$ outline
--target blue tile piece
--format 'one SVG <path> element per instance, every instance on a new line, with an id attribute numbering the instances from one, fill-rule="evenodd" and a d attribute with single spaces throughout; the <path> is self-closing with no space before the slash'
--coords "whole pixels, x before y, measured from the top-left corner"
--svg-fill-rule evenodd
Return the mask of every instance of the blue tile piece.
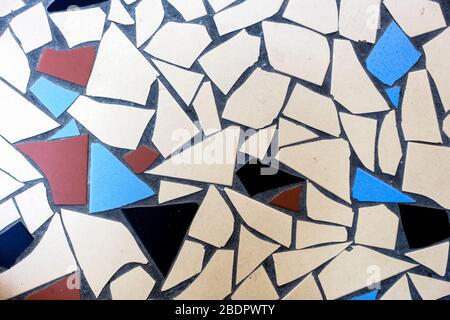
<path id="1" fill-rule="evenodd" d="M 146 184 L 135 175 L 120 161 L 109 151 L 103 145 L 96 143 L 91 144 L 89 187 L 89 213 L 95 213 L 110 210 L 124 206 L 155 195 L 155 192 Z"/>
<path id="2" fill-rule="evenodd" d="M 7 268 L 12 267 L 17 259 L 31 243 L 33 240 L 32 236 L 20 221 L 10 228 L 0 235 L 0 266 Z"/>
<path id="3" fill-rule="evenodd" d="M 385 90 L 391 102 L 395 108 L 396 109 L 397 109 L 399 105 L 399 101 L 401 89 L 401 87 L 390 87 L 392 88 L 388 88 Z"/>
<path id="4" fill-rule="evenodd" d="M 375 290 L 368 293 L 352 298 L 351 300 L 366 300 L 364 301 L 376 300 L 377 294 L 378 294 L 378 290 Z"/>
<path id="5" fill-rule="evenodd" d="M 415 49 L 409 39 L 395 22 L 392 22 L 384 33 L 375 45 L 367 59 L 366 64 L 368 71 L 385 84 L 391 86 L 411 69 L 421 57 L 421 53 Z"/>
<path id="6" fill-rule="evenodd" d="M 71 105 L 78 97 L 79 93 L 63 88 L 47 79 L 45 77 L 41 77 L 31 86 L 30 90 L 43 105 L 50 111 L 53 116 L 57 118 L 68 109 Z"/>
<path id="7" fill-rule="evenodd" d="M 353 198 L 359 201 L 364 202 L 394 203 L 412 203 L 416 202 L 415 200 L 406 195 L 389 185 L 359 168 L 358 167 L 356 174 L 352 190 L 352 194 Z"/>
<path id="8" fill-rule="evenodd" d="M 50 140 L 54 140 L 58 139 L 72 137 L 81 135 L 80 134 L 80 132 L 75 120 L 71 120 L 71 121 L 67 123 L 64 127 L 59 130 L 53 135 L 49 138 L 47 139 Z"/>

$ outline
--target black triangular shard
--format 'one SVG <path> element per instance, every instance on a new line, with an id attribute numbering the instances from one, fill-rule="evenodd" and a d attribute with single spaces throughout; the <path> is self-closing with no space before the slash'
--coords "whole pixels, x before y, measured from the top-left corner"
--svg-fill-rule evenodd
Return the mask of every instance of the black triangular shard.
<path id="1" fill-rule="evenodd" d="M 263 192 L 285 186 L 296 183 L 303 182 L 304 179 L 292 175 L 283 171 L 275 169 L 258 161 L 257 163 L 253 164 L 249 162 L 239 169 L 236 173 L 247 191 L 251 197 Z"/>
<path id="2" fill-rule="evenodd" d="M 54 0 L 47 9 L 48 12 L 52 12 L 63 11 L 67 10 L 70 6 L 74 6 L 83 7 L 91 5 L 108 1 L 109 0 Z"/>
<path id="3" fill-rule="evenodd" d="M 437 243 L 450 237 L 450 229 L 448 215 L 445 210 L 434 209 L 430 208 L 406 205 L 400 205 L 401 220 L 406 237 L 410 248 L 417 249 L 427 247 Z"/>
<path id="4" fill-rule="evenodd" d="M 199 207 L 197 203 L 180 204 L 151 207 L 141 207 L 122 209 L 125 216 L 133 228 L 150 255 L 153 259 L 161 272 L 166 277 L 174 260 L 177 255 L 181 245 L 193 219 Z"/>

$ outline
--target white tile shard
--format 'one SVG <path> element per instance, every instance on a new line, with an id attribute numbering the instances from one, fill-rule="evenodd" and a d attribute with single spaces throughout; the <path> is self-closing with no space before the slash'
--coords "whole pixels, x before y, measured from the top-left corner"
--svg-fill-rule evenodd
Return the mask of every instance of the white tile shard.
<path id="1" fill-rule="evenodd" d="M 265 157 L 270 146 L 277 131 L 277 126 L 273 124 L 273 126 L 262 129 L 253 134 L 241 145 L 240 152 L 250 155 L 258 159 L 263 160 Z"/>
<path id="2" fill-rule="evenodd" d="M 450 282 L 432 278 L 412 273 L 408 273 L 409 278 L 410 278 L 422 299 L 425 300 L 437 300 L 450 295 Z"/>
<path id="3" fill-rule="evenodd" d="M 164 18 L 164 9 L 161 0 L 141 0 L 137 5 L 135 9 L 136 29 L 136 44 L 139 49 L 145 42 L 150 39 L 153 34 L 157 31 L 161 24 Z"/>
<path id="4" fill-rule="evenodd" d="M 215 12 L 219 12 L 233 3 L 237 1 L 235 0 L 208 0 L 209 3 Z"/>
<path id="5" fill-rule="evenodd" d="M 101 8 L 96 7 L 94 8 L 56 12 L 49 15 L 50 18 L 57 27 L 64 37 L 69 47 L 72 48 L 80 44 L 92 41 L 99 41 L 102 36 L 106 19 L 106 15 Z"/>
<path id="6" fill-rule="evenodd" d="M 134 24 L 134 20 L 133 19 L 125 8 L 122 4 L 120 0 L 111 0 L 109 13 L 108 16 L 108 20 L 111 21 L 124 25 L 130 25 Z"/>
<path id="7" fill-rule="evenodd" d="M 348 237 L 347 231 L 345 227 L 315 223 L 307 221 L 298 220 L 296 224 L 296 249 L 302 249 L 321 244 L 335 243 L 340 242 L 346 242 Z"/>
<path id="8" fill-rule="evenodd" d="M 154 36 L 144 50 L 151 55 L 157 58 L 176 65 L 186 68 L 190 68 L 192 65 L 211 42 L 212 41 L 205 26 L 199 24 L 189 23 L 181 23 L 171 21 L 162 26 Z"/>
<path id="9" fill-rule="evenodd" d="M 9 196 L 23 187 L 24 187 L 24 184 L 18 181 L 7 174 L 0 170 L 0 201 L 4 199 Z"/>
<path id="10" fill-rule="evenodd" d="M 280 148 L 292 144 L 304 142 L 318 138 L 319 136 L 310 130 L 306 128 L 296 124 L 283 118 L 279 118 L 278 131 L 278 145 Z"/>
<path id="11" fill-rule="evenodd" d="M 24 2 L 21 0 L 3 0 L 0 5 L 0 17 L 4 17 L 21 8 L 25 6 Z M 212 1 L 214 0 L 210 0 Z M 217 0 L 219 1 L 221 0 Z"/>
<path id="12" fill-rule="evenodd" d="M 323 300 L 323 298 L 319 288 L 317 282 L 312 274 L 310 273 L 293 289 L 282 299 L 285 300 Z"/>
<path id="13" fill-rule="evenodd" d="M 104 143 L 114 147 L 133 150 L 137 148 L 146 127 L 155 113 L 156 110 L 131 107 L 123 105 L 101 103 L 84 96 L 80 96 L 72 105 L 67 112 L 83 126 Z"/>
<path id="14" fill-rule="evenodd" d="M 268 54 L 268 58 L 270 63 L 274 69 L 281 72 L 318 85 L 322 85 L 330 63 L 330 48 L 327 39 L 323 35 L 302 27 L 284 23 L 279 23 L 264 21 L 262 25 L 265 43 Z"/>
<path id="15" fill-rule="evenodd" d="M 21 217 L 17 208 L 12 199 L 10 199 L 0 204 L 0 232 L 1 232 L 7 227 L 15 222 L 21 218 Z"/>
<path id="16" fill-rule="evenodd" d="M 212 81 L 224 94 L 228 94 L 231 89 L 244 72 L 258 61 L 260 52 L 260 48 L 261 38 L 249 35 L 244 29 L 235 36 L 209 51 L 199 58 L 199 63 Z"/>
<path id="17" fill-rule="evenodd" d="M 147 300 L 147 299 L 155 285 L 155 281 L 141 266 L 137 266 L 119 277 L 110 283 L 110 288 L 111 292 L 112 300 Z"/>
<path id="18" fill-rule="evenodd" d="M 412 300 L 412 298 L 409 286 L 408 280 L 406 275 L 404 275 L 395 283 L 391 286 L 379 300 L 400 301 L 407 301 Z"/>
<path id="19" fill-rule="evenodd" d="M 190 21 L 204 16 L 208 13 L 207 12 L 202 0 L 192 0 L 188 1 L 184 0 L 168 0 L 169 3 L 176 8 L 177 11 L 182 15 L 185 20 L 186 21 Z"/>
<path id="20" fill-rule="evenodd" d="M 357 42 L 362 41 L 371 43 L 375 43 L 380 23 L 380 10 L 381 0 L 342 0 L 340 4 L 339 25 L 339 34 L 349 39 Z"/>
<path id="21" fill-rule="evenodd" d="M 193 107 L 196 113 L 202 129 L 204 135 L 209 136 L 222 130 L 222 128 L 219 117 L 216 103 L 212 87 L 210 81 L 203 83 L 198 92 L 192 104 Z"/>
<path id="22" fill-rule="evenodd" d="M 246 279 L 235 291 L 231 297 L 231 300 L 260 300 L 258 301 L 278 300 L 279 296 L 273 285 L 273 284 L 268 275 L 267 272 L 263 266 L 261 266 Z"/>
<path id="23" fill-rule="evenodd" d="M 403 156 L 403 153 L 398 130 L 397 125 L 396 114 L 395 110 L 391 110 L 383 119 L 378 140 L 378 159 L 379 165 L 383 173 L 389 174 L 393 176 L 397 174 L 398 167 Z"/>
<path id="24" fill-rule="evenodd" d="M 406 253 L 405 256 L 410 258 L 422 265 L 433 271 L 442 277 L 445 277 L 447 268 L 449 252 L 449 240 L 440 244 L 435 245 L 425 248 Z"/>
<path id="25" fill-rule="evenodd" d="M 161 181 L 158 196 L 158 203 L 161 204 L 172 200 L 177 199 L 202 191 L 202 188 L 197 187 L 185 184 L 166 181 Z"/>

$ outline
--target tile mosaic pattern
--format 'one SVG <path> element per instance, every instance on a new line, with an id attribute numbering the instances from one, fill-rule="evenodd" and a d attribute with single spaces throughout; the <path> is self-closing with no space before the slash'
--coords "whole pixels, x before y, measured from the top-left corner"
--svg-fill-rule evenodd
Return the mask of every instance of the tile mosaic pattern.
<path id="1" fill-rule="evenodd" d="M 163 299 L 304 300 L 433 300 L 450 298 L 449 250 L 450 170 L 450 5 L 449 1 L 404 0 L 71 0 L 0 0 L 0 299 L 55 300 L 104 299 L 127 300 Z"/>

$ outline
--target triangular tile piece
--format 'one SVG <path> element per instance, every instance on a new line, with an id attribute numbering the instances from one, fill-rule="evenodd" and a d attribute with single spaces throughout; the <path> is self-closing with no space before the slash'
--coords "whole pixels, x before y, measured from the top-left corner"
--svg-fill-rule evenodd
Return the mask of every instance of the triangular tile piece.
<path id="1" fill-rule="evenodd" d="M 376 298 L 378 294 L 378 290 L 375 290 L 368 293 L 354 297 L 350 300 L 367 301 L 376 300 Z"/>
<path id="2" fill-rule="evenodd" d="M 328 300 L 334 300 L 392 277 L 417 266 L 413 264 L 385 255 L 373 250 L 360 246 L 353 246 L 350 251 L 344 251 L 326 266 L 320 273 L 318 277 L 325 295 Z M 370 277 L 375 271 L 377 276 Z"/>
<path id="3" fill-rule="evenodd" d="M 371 202 L 394 203 L 412 203 L 417 202 L 408 196 L 397 190 L 391 186 L 361 169 L 357 168 L 356 174 L 352 190 L 352 197 L 357 200 L 361 202 Z"/>
<path id="4" fill-rule="evenodd" d="M 357 42 L 363 41 L 361 42 L 375 43 L 380 19 L 380 12 L 381 0 L 344 0 L 340 2 L 339 17 L 339 34 L 342 36 Z"/>
<path id="5" fill-rule="evenodd" d="M 232 289 L 233 264 L 234 258 L 234 250 L 217 250 L 212 257 L 203 271 L 191 285 L 175 298 L 177 300 L 222 300 L 231 293 Z"/>
<path id="6" fill-rule="evenodd" d="M 201 132 L 195 125 L 178 103 L 160 81 L 158 84 L 159 88 L 158 107 L 156 115 L 156 119 L 152 139 L 153 144 L 154 144 L 165 158 L 172 154 L 199 133 Z"/>
<path id="7" fill-rule="evenodd" d="M 111 296 L 113 300 L 147 300 L 156 283 L 154 279 L 140 266 L 137 266 L 110 283 Z"/>
<path id="8" fill-rule="evenodd" d="M 124 25 L 130 25 L 134 24 L 134 20 L 133 19 L 123 5 L 122 6 L 121 0 L 111 0 L 110 9 L 108 16 L 108 20 L 111 21 Z"/>
<path id="9" fill-rule="evenodd" d="M 246 223 L 252 228 L 286 247 L 289 247 L 292 241 L 292 217 L 280 211 L 274 209 L 266 205 L 245 196 L 230 189 L 224 189 L 227 195 L 235 208 Z"/>
<path id="10" fill-rule="evenodd" d="M 136 108 L 123 105 L 101 103 L 87 97 L 81 95 L 73 104 L 69 109 L 68 113 L 100 140 L 106 144 L 114 147 L 128 149 L 136 149 L 149 122 L 155 113 L 153 109 Z"/>
<path id="11" fill-rule="evenodd" d="M 42 54 L 37 67 L 37 71 L 78 85 L 83 86 L 87 86 L 93 67 L 96 54 L 96 48 L 90 46 L 63 51 L 59 51 L 51 48 L 45 48 Z"/>
<path id="12" fill-rule="evenodd" d="M 275 244 L 259 238 L 250 232 L 248 229 L 241 225 L 239 237 L 239 242 L 237 266 L 236 283 L 238 284 L 250 274 L 274 252 L 280 248 L 280 245 Z"/>
<path id="13" fill-rule="evenodd" d="M 312 183 L 308 182 L 307 187 L 307 197 L 306 201 L 307 213 L 308 217 L 314 220 L 323 221 L 342 225 L 352 227 L 353 223 L 354 213 L 352 208 L 348 206 L 335 201 L 325 195 L 316 188 Z"/>
<path id="14" fill-rule="evenodd" d="M 410 258 L 424 266 L 432 270 L 442 277 L 444 277 L 446 273 L 448 261 L 449 251 L 449 241 L 443 243 L 419 250 L 407 253 L 404 255 Z"/>
<path id="15" fill-rule="evenodd" d="M 233 183 L 237 152 L 241 133 L 241 129 L 236 126 L 231 126 L 213 135 L 202 142 L 196 144 L 190 148 L 179 153 L 167 160 L 157 167 L 145 172 L 150 174 L 175 178 L 191 180 L 231 186 Z M 167 130 L 163 133 L 167 135 Z"/>
<path id="16" fill-rule="evenodd" d="M 64 225 L 68 235 L 78 262 L 89 285 L 96 297 L 97 297 L 111 278 L 120 268 L 129 263 L 133 263 L 147 264 L 148 262 L 129 230 L 120 222 L 110 220 L 76 212 L 62 209 L 61 213 Z"/>
<path id="17" fill-rule="evenodd" d="M 301 194 L 303 190 L 303 186 L 301 184 L 300 186 L 289 189 L 280 193 L 273 198 L 270 202 L 270 204 L 293 211 L 300 212 L 300 210 Z"/>
<path id="18" fill-rule="evenodd" d="M 0 6 L 0 17 L 4 17 L 21 8 L 25 6 L 23 0 L 9 0 L 7 1 L 3 1 L 2 6 Z M 211 2 L 214 1 L 231 1 L 229 0 L 211 0 Z"/>
<path id="19" fill-rule="evenodd" d="M 134 172 L 138 174 L 142 173 L 151 166 L 154 162 L 160 155 L 158 151 L 151 148 L 145 145 L 140 145 L 137 149 L 130 152 L 123 156 L 123 159 L 127 164 Z"/>
<path id="20" fill-rule="evenodd" d="M 348 142 L 342 139 L 334 139 L 330 140 L 320 140 L 316 142 L 312 142 L 281 149 L 276 157 L 279 161 L 331 192 L 348 203 L 351 203 L 350 196 L 350 148 Z"/>
<path id="21" fill-rule="evenodd" d="M 390 287 L 380 299 L 381 300 L 412 300 L 412 298 L 408 282 L 406 275 L 403 275 L 395 284 Z"/>
<path id="22" fill-rule="evenodd" d="M 400 205 L 400 209 L 402 225 L 410 248 L 415 249 L 424 248 L 445 240 L 450 237 L 449 219 L 445 210 L 414 206 Z"/>
<path id="23" fill-rule="evenodd" d="M 88 164 L 88 147 L 89 139 L 88 135 L 81 136 L 54 141 L 34 142 L 21 144 L 17 145 L 17 148 L 32 159 L 41 170 L 47 179 L 51 188 L 53 203 L 57 205 L 85 205 L 87 202 L 87 186 Z"/>
<path id="24" fill-rule="evenodd" d="M 0 170 L 0 201 L 12 194 L 23 187 L 24 187 L 24 184 L 16 180 L 7 174 Z"/>
<path id="25" fill-rule="evenodd" d="M 293 289 L 282 299 L 284 300 L 323 300 L 323 298 L 319 288 L 317 282 L 311 273 L 307 276 Z"/>
<path id="26" fill-rule="evenodd" d="M 74 283 L 74 277 L 80 277 L 76 274 L 74 274 L 57 281 L 38 291 L 26 297 L 25 300 L 52 301 L 60 301 L 77 300 L 81 300 L 81 295 L 80 288 Z"/>
<path id="27" fill-rule="evenodd" d="M 207 193 L 191 225 L 189 232 L 189 236 L 195 238 L 219 248 L 224 247 L 232 235 L 234 228 L 234 217 L 229 207 L 214 185 L 210 185 Z"/>
<path id="28" fill-rule="evenodd" d="M 296 224 L 296 249 L 302 249 L 313 246 L 321 244 L 335 243 L 339 242 L 343 242 L 347 241 L 348 235 L 346 228 L 341 226 L 336 226 L 316 223 L 305 221 L 298 220 Z"/>
<path id="29" fill-rule="evenodd" d="M 399 79 L 405 75 L 416 63 L 421 58 L 421 53 L 417 50 L 415 48 L 408 38 L 394 21 L 392 22 L 375 45 L 368 57 L 366 63 L 368 71 L 385 84 L 391 86 Z"/>
<path id="30" fill-rule="evenodd" d="M 10 199 L 0 204 L 0 232 L 1 232 L 7 227 L 11 225 L 21 218 L 20 214 L 13 200 L 11 199 Z"/>
<path id="31" fill-rule="evenodd" d="M 318 135 L 306 128 L 296 124 L 283 118 L 280 118 L 278 128 L 278 145 L 280 148 L 291 144 L 299 143 L 307 141 L 312 140 L 319 137 Z"/>
<path id="32" fill-rule="evenodd" d="M 304 182 L 304 179 L 291 175 L 285 172 L 267 165 L 265 165 L 258 161 L 256 164 L 249 162 L 239 169 L 236 173 L 248 193 L 252 197 L 263 192 L 296 183 Z"/>
<path id="33" fill-rule="evenodd" d="M 203 266 L 203 262 L 205 253 L 205 247 L 198 243 L 192 241 L 186 240 L 181 248 L 175 261 L 165 281 L 161 291 L 166 291 L 191 278 L 201 272 Z"/>
<path id="34" fill-rule="evenodd" d="M 121 162 L 109 151 L 103 145 L 94 142 L 91 146 L 89 185 L 89 212 L 93 213 L 105 211 L 124 206 L 152 196 L 155 194 L 151 188 L 136 176 Z"/>
<path id="35" fill-rule="evenodd" d="M 169 270 L 176 256 L 185 237 L 187 231 L 198 209 L 198 204 L 194 203 L 181 204 L 151 207 L 139 207 L 122 209 L 127 219 L 137 234 L 143 244 L 163 275 L 167 276 Z"/>
<path id="36" fill-rule="evenodd" d="M 161 24 L 163 20 L 164 16 L 164 9 L 161 0 L 141 0 L 135 8 L 136 26 L 136 43 L 138 48 L 142 46 L 157 30 Z"/>
<path id="37" fill-rule="evenodd" d="M 191 103 L 203 79 L 204 75 L 200 73 L 193 72 L 164 62 L 153 59 L 152 58 L 152 62 L 156 65 L 157 68 L 167 80 L 170 84 L 180 96 L 185 103 L 189 106 Z"/>
<path id="38" fill-rule="evenodd" d="M 208 13 L 207 12 L 204 5 L 202 0 L 193 0 L 189 2 L 189 3 L 184 0 L 168 0 L 169 3 L 176 8 L 177 12 L 178 10 L 186 21 L 190 21 L 201 17 L 206 15 Z"/>
<path id="39" fill-rule="evenodd" d="M 409 278 L 410 278 L 422 299 L 425 300 L 437 300 L 450 295 L 450 282 L 445 281 L 432 278 L 412 273 L 408 273 Z"/>
<path id="40" fill-rule="evenodd" d="M 276 279 L 279 286 L 289 283 L 309 273 L 335 257 L 348 247 L 352 242 L 348 242 L 346 243 L 338 244 L 307 249 L 289 251 L 276 253 L 273 255 Z"/>
<path id="41" fill-rule="evenodd" d="M 271 144 L 275 134 L 277 130 L 275 124 L 273 126 L 262 129 L 253 134 L 241 145 L 240 152 L 247 154 L 256 158 L 262 161 L 266 156 L 268 150 Z"/>
<path id="42" fill-rule="evenodd" d="M 201 87 L 194 100 L 192 105 L 196 113 L 205 136 L 209 136 L 222 130 L 222 128 L 219 117 L 216 103 L 212 87 L 210 82 L 204 82 Z"/>
<path id="43" fill-rule="evenodd" d="M 0 233 L 0 266 L 7 268 L 12 267 L 17 259 L 26 249 L 32 243 L 33 239 L 32 235 L 31 235 L 20 221 L 4 232 Z"/>
<path id="44" fill-rule="evenodd" d="M 379 165 L 383 173 L 389 174 L 395 176 L 397 172 L 400 162 L 403 156 L 403 153 L 398 131 L 396 117 L 396 111 L 392 109 L 385 117 L 382 123 L 378 140 L 378 159 Z"/>
<path id="45" fill-rule="evenodd" d="M 391 102 L 395 108 L 396 109 L 398 108 L 399 104 L 400 95 L 401 91 L 401 87 L 393 87 L 385 89 L 385 90 Z"/>
<path id="46" fill-rule="evenodd" d="M 158 195 L 158 203 L 161 204 L 168 202 L 172 200 L 181 198 L 201 191 L 204 189 L 193 186 L 185 184 L 166 181 L 160 181 L 160 187 Z"/>
<path id="47" fill-rule="evenodd" d="M 345 132 L 348 138 L 350 143 L 358 157 L 364 165 L 364 166 L 373 172 L 375 168 L 375 150 L 377 131 L 377 120 L 340 112 L 341 121 Z"/>
<path id="48" fill-rule="evenodd" d="M 270 300 L 278 300 L 279 296 L 275 288 L 266 271 L 262 265 L 248 277 L 236 290 L 231 297 L 231 300 L 261 300 L 265 301 Z"/>
<path id="49" fill-rule="evenodd" d="M 209 4 L 210 4 L 214 11 L 214 12 L 218 12 L 222 10 L 232 4 L 233 3 L 237 1 L 235 0 L 208 0 Z"/>
<path id="50" fill-rule="evenodd" d="M 48 140 L 53 140 L 78 136 L 80 135 L 80 132 L 75 120 L 70 120 L 66 125 L 50 137 L 49 136 Z"/>
<path id="51" fill-rule="evenodd" d="M 47 9 L 48 12 L 66 11 L 69 7 L 73 6 L 82 7 L 88 6 L 100 3 L 107 1 L 108 0 L 54 0 Z"/>
<path id="52" fill-rule="evenodd" d="M 19 262 L 12 268 L 0 273 L 0 300 L 6 300 L 14 297 L 46 284 L 74 272 L 78 270 L 77 262 L 73 255 L 65 234 L 61 219 L 59 214 L 55 214 L 42 238 L 34 249 L 24 259 Z M 101 251 L 105 248 L 103 248 L 97 250 Z M 12 240 L 8 245 L 13 242 Z"/>

